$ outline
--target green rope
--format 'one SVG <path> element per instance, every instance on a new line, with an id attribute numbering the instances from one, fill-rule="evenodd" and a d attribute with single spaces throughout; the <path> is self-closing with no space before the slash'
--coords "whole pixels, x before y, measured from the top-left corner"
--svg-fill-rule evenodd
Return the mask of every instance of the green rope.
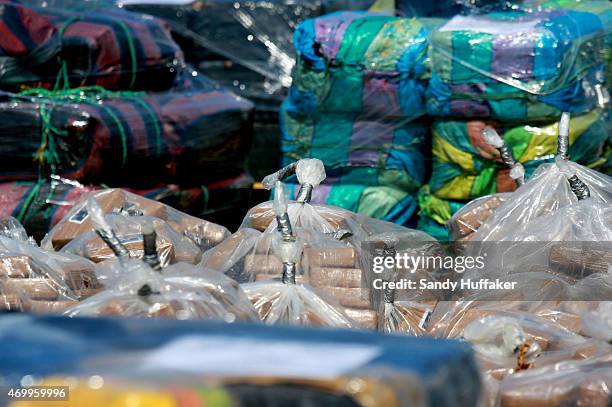
<path id="1" fill-rule="evenodd" d="M 127 26 L 123 21 L 119 21 L 119 24 L 124 31 L 127 39 L 130 53 L 131 67 L 131 81 L 129 87 L 131 89 L 133 88 L 136 78 L 137 63 L 136 52 L 132 36 Z"/>
<path id="2" fill-rule="evenodd" d="M 122 162 L 121 167 L 124 168 L 127 160 L 127 137 L 123 126 L 119 119 L 109 106 L 103 106 L 102 107 L 113 120 L 118 128 L 120 133 L 122 148 Z"/>
<path id="3" fill-rule="evenodd" d="M 59 59 L 61 63 L 61 67 L 58 73 L 54 87 L 54 90 L 66 89 L 70 89 L 70 84 L 67 65 L 66 61 L 61 58 L 60 55 Z M 59 36 L 63 39 L 65 31 L 71 24 L 80 19 L 80 17 L 72 17 L 66 21 L 62 26 L 59 31 Z M 60 89 L 60 80 L 63 80 L 63 85 Z"/>
<path id="4" fill-rule="evenodd" d="M 122 161 L 121 168 L 125 167 L 127 160 L 127 133 L 125 127 L 112 109 L 100 104 L 105 100 L 116 98 L 126 98 L 139 102 L 153 117 L 154 113 L 140 98 L 144 96 L 144 92 L 122 91 L 110 91 L 100 86 L 89 86 L 79 88 L 56 90 L 50 90 L 42 88 L 35 88 L 22 91 L 18 96 L 25 96 L 43 98 L 42 102 L 39 107 L 41 118 L 41 144 L 39 149 L 35 154 L 34 158 L 42 166 L 49 165 L 53 173 L 60 161 L 57 151 L 56 137 L 66 137 L 69 132 L 56 128 L 52 123 L 52 115 L 46 105 L 52 106 L 56 103 L 79 103 L 88 104 L 103 109 L 111 118 L 118 128 L 122 146 Z M 157 147 L 158 155 L 161 150 L 161 131 L 155 119 L 156 138 L 158 143 Z"/>
<path id="5" fill-rule="evenodd" d="M 16 217 L 19 221 L 23 223 L 25 220 L 25 216 L 33 201 L 38 195 L 40 190 L 41 184 L 39 181 L 30 191 L 21 209 L 17 215 Z"/>
<path id="6" fill-rule="evenodd" d="M 203 194 L 204 204 L 204 206 L 202 212 L 205 212 L 208 208 L 209 198 L 210 194 L 208 189 L 206 186 L 202 185 L 201 184 L 201 188 L 200 188 Z"/>
<path id="7" fill-rule="evenodd" d="M 149 115 L 152 121 L 156 134 L 155 136 L 156 140 L 156 154 L 160 157 L 162 148 L 161 141 L 161 135 L 162 137 L 161 129 L 158 123 L 158 119 L 156 114 L 149 104 L 145 103 L 142 99 L 133 97 L 127 97 L 127 98 L 140 105 Z"/>

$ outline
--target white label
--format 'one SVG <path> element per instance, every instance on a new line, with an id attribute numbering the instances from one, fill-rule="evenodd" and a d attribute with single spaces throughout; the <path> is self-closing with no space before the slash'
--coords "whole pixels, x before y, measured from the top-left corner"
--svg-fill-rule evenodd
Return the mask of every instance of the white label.
<path id="1" fill-rule="evenodd" d="M 146 356 L 142 368 L 148 371 L 159 371 L 170 370 L 223 375 L 293 377 L 293 378 L 334 378 L 349 372 L 366 364 L 381 354 L 380 348 L 376 346 L 338 343 L 312 343 L 239 338 L 220 336 L 203 337 L 194 335 L 181 338 L 174 341 Z"/>
<path id="2" fill-rule="evenodd" d="M 506 21 L 476 16 L 464 16 L 458 15 L 449 20 L 439 31 L 443 32 L 452 31 L 469 31 L 486 33 L 496 35 L 513 34 L 533 31 L 539 22 L 537 19 L 529 21 Z"/>

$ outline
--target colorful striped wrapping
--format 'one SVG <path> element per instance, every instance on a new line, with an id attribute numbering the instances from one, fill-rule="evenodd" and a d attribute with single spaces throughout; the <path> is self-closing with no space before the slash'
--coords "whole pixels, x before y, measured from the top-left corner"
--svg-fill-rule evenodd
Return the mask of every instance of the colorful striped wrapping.
<path id="1" fill-rule="evenodd" d="M 375 218 L 402 225 L 412 226 L 413 216 L 417 207 L 417 203 L 413 194 L 394 188 L 382 186 L 368 186 L 360 184 L 331 184 L 327 180 L 324 184 L 320 185 L 313 190 L 311 203 L 332 205 Z M 288 184 L 291 194 L 290 199 L 296 199 L 301 185 Z"/>
<path id="2" fill-rule="evenodd" d="M 602 102 L 601 90 L 604 79 L 604 50 L 605 24 L 597 14 L 566 9 L 550 9 L 530 12 L 526 10 L 490 13 L 485 15 L 457 16 L 431 32 L 429 40 L 432 65 L 432 77 L 427 90 L 427 111 L 434 116 L 492 118 L 503 121 L 548 120 L 556 118 L 563 111 L 578 113 L 586 112 Z"/>
<path id="3" fill-rule="evenodd" d="M 592 0 L 588 1 L 572 0 L 532 0 L 527 3 L 528 6 L 535 5 L 544 8 L 560 8 L 595 14 L 602 22 L 604 30 L 604 48 L 603 53 L 606 66 L 606 74 L 608 89 L 612 91 L 612 2 L 604 0 Z"/>
<path id="4" fill-rule="evenodd" d="M 34 179 L 54 174 L 92 184 L 100 183 L 146 187 L 160 183 L 168 184 L 197 185 L 238 176 L 244 172 L 244 162 L 252 130 L 252 104 L 221 88 L 202 90 L 148 94 L 132 93 L 113 94 L 99 89 L 89 89 L 83 94 L 81 89 L 59 93 L 39 92 L 32 96 L 0 94 L 0 159 L 4 163 L 1 177 L 4 181 Z"/>
<path id="5" fill-rule="evenodd" d="M 73 13 L 64 8 L 30 8 L 0 0 L 0 38 L 0 65 L 1 69 L 0 84 L 4 89 L 19 90 L 25 87 L 43 87 L 48 89 L 56 87 L 99 86 L 114 90 L 167 90 L 173 86 L 177 73 L 183 62 L 183 56 L 179 47 L 172 39 L 166 23 L 148 16 L 111 7 L 104 9 Z"/>
<path id="6" fill-rule="evenodd" d="M 558 123 L 543 126 L 531 125 L 501 127 L 498 123 L 472 120 L 474 121 L 438 121 L 433 123 L 433 168 L 430 183 L 432 193 L 439 198 L 455 200 L 470 200 L 490 193 L 513 191 L 516 187 L 515 181 L 509 177 L 509 168 L 502 164 L 498 151 L 485 142 L 481 132 L 485 126 L 490 125 L 498 130 L 513 153 L 514 157 L 523 164 L 528 178 L 541 163 L 552 160 L 557 148 Z M 569 152 L 572 160 L 585 165 L 594 166 L 601 165 L 606 160 L 602 157 L 603 147 L 608 137 L 609 115 L 598 109 L 589 113 L 572 118 L 570 124 L 570 147 Z"/>
<path id="7" fill-rule="evenodd" d="M 365 12 L 337 12 L 321 17 L 304 21 L 296 30 L 294 41 L 298 56 L 289 103 L 295 105 L 293 109 L 308 112 L 358 113 L 373 117 L 395 117 L 414 118 L 424 113 L 424 102 L 425 80 L 429 72 L 427 54 L 427 29 L 414 19 L 405 19 L 392 16 Z"/>
<path id="8" fill-rule="evenodd" d="M 370 121 L 355 114 L 338 114 L 326 113 L 302 114 L 289 110 L 284 102 L 281 113 L 282 149 L 285 164 L 304 158 L 318 158 L 325 163 L 328 179 L 331 183 L 394 187 L 407 192 L 415 192 L 425 180 L 425 145 L 430 132 L 426 124 L 418 122 L 406 122 L 402 120 L 388 120 Z"/>

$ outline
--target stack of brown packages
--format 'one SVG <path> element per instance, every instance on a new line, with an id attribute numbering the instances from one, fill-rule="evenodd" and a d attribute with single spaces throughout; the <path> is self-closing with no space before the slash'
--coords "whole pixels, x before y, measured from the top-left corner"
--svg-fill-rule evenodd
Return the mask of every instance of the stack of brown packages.
<path id="1" fill-rule="evenodd" d="M 305 271 L 303 276 L 298 276 L 298 282 L 307 282 L 323 294 L 333 298 L 342 306 L 346 314 L 363 328 L 370 329 L 377 329 L 377 316 L 369 290 L 366 285 L 359 259 L 359 244 L 352 233 L 355 229 L 356 217 L 354 213 L 339 208 L 318 206 L 312 206 L 331 229 L 323 240 L 316 236 L 312 236 L 313 240 L 324 241 L 323 246 L 317 244 L 310 248 L 308 235 L 316 235 L 316 231 L 301 228 L 300 233 L 307 235 L 300 268 Z M 246 257 L 244 267 L 246 271 L 255 275 L 255 280 L 259 281 L 281 277 L 282 262 L 269 250 L 270 238 L 264 236 L 256 247 L 255 252 Z M 270 228 L 275 218 L 272 202 L 266 202 L 251 209 L 245 218 L 242 226 L 264 232 Z"/>
<path id="2" fill-rule="evenodd" d="M 113 251 L 96 235 L 85 204 L 89 198 L 94 197 L 104 213 L 112 215 L 113 225 L 121 242 L 128 248 L 132 257 L 138 258 L 143 256 L 142 225 L 146 223 L 152 223 L 157 233 L 157 246 L 163 265 L 178 262 L 188 262 L 194 264 L 200 261 L 201 251 L 214 247 L 230 235 L 226 228 L 180 212 L 161 203 L 144 198 L 120 189 L 110 189 L 90 193 L 77 204 L 66 215 L 49 233 L 42 242 L 42 246 L 46 249 L 78 254 L 97 263 L 114 258 Z"/>
<path id="3" fill-rule="evenodd" d="M 152 225 L 156 233 L 157 253 L 163 267 L 173 263 L 185 263 L 197 264 L 201 258 L 202 249 L 209 249 L 224 240 L 230 234 L 226 228 L 182 213 L 165 205 L 119 189 L 110 189 L 93 192 L 83 197 L 50 232 L 39 247 L 27 237 L 24 229 L 15 221 L 10 219 L 0 224 L 0 304 L 1 310 L 60 313 L 88 298 L 104 290 L 103 282 L 97 275 L 96 263 L 112 263 L 115 254 L 96 232 L 87 208 L 87 200 L 93 197 L 118 233 L 119 240 L 133 258 L 143 258 L 144 246 L 142 230 L 145 225 Z M 11 227 L 4 227 L 5 222 Z"/>
<path id="4" fill-rule="evenodd" d="M 59 223 L 51 230 L 42 243 L 43 248 L 59 250 L 77 237 L 94 229 L 87 212 L 86 203 L 89 198 L 95 197 L 104 213 L 116 213 L 131 216 L 149 216 L 163 220 L 178 233 L 189 238 L 203 250 L 214 247 L 228 237 L 230 233 L 225 227 L 182 213 L 164 204 L 144 198 L 120 189 L 109 189 L 89 194 L 73 207 Z"/>
<path id="5" fill-rule="evenodd" d="M 14 242 L 10 252 L 0 254 L 0 309 L 6 310 L 27 311 L 38 313 L 55 312 L 61 312 L 78 301 L 89 297 L 99 292 L 102 288 L 96 277 L 93 263 L 76 256 L 60 254 L 45 251 L 28 243 Z M 15 248 L 20 246 L 22 250 L 18 254 Z"/>
<path id="6" fill-rule="evenodd" d="M 455 243 L 456 247 L 460 248 L 462 243 L 469 241 L 473 238 L 474 233 L 494 212 L 507 198 L 508 194 L 504 193 L 499 193 L 478 198 L 472 201 L 460 209 L 451 219 L 448 225 L 451 238 Z"/>

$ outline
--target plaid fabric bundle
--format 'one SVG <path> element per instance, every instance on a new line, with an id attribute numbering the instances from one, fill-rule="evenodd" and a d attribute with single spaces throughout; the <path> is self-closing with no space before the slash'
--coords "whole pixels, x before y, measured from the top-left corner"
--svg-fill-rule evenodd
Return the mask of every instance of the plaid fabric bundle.
<path id="1" fill-rule="evenodd" d="M 393 188 L 381 186 L 367 186 L 359 184 L 332 184 L 333 180 L 328 180 L 313 190 L 311 204 L 327 204 L 343 208 L 375 218 L 403 225 L 411 226 L 411 222 L 417 207 L 417 202 L 412 194 Z M 289 185 L 292 199 L 296 198 L 301 185 Z"/>
<path id="2" fill-rule="evenodd" d="M 516 160 L 523 164 L 528 178 L 541 163 L 552 160 L 557 149 L 558 122 L 544 126 L 527 125 L 515 127 L 503 127 L 496 122 L 474 121 L 438 121 L 433 124 L 433 168 L 430 183 L 432 193 L 439 198 L 455 200 L 469 200 L 496 192 L 507 192 L 516 189 L 515 181 L 509 176 L 510 169 L 502 163 L 498 151 L 486 143 L 482 134 L 483 129 L 487 126 L 495 127 L 511 150 Z M 569 153 L 573 161 L 593 167 L 604 163 L 603 148 L 608 136 L 609 116 L 599 109 L 589 113 L 572 118 L 570 124 L 570 144 Z"/>
<path id="3" fill-rule="evenodd" d="M 0 0 L 0 16 L 3 29 L 0 41 L 0 84 L 4 89 L 19 90 L 25 87 L 41 87 L 49 89 L 58 87 L 99 86 L 114 90 L 167 90 L 173 86 L 178 70 L 183 63 L 182 53 L 171 37 L 166 24 L 151 17 L 114 8 L 75 13 L 69 12 L 64 8 L 30 8 L 4 0 Z"/>
<path id="4" fill-rule="evenodd" d="M 288 99 L 297 111 L 310 112 L 357 113 L 370 117 L 393 117 L 414 118 L 424 113 L 424 100 L 425 78 L 428 74 L 427 43 L 428 30 L 416 20 L 365 12 L 337 12 L 318 18 L 306 20 L 296 30 L 294 41 L 298 56 L 294 75 L 293 88 Z"/>
<path id="5" fill-rule="evenodd" d="M 71 207 L 87 193 L 97 188 L 77 186 L 79 184 L 59 181 L 49 182 L 13 182 L 0 184 L 0 217 L 4 218 L 10 216 L 17 218 L 24 226 L 30 235 L 39 240 L 69 211 Z"/>
<path id="6" fill-rule="evenodd" d="M 429 131 L 424 123 L 387 120 L 369 121 L 355 114 L 341 114 L 323 113 L 306 115 L 289 111 L 285 102 L 281 114 L 282 148 L 285 164 L 304 158 L 318 158 L 325 163 L 328 178 L 332 183 L 395 187 L 407 192 L 416 192 L 425 180 L 425 163 L 424 150 Z"/>
<path id="7" fill-rule="evenodd" d="M 100 89 L 81 88 L 73 91 L 55 92 L 34 91 L 27 95 L 2 94 L 0 100 L 0 158 L 3 163 L 2 180 L 26 180 L 56 174 L 85 183 L 98 184 L 131 185 L 142 188 L 161 183 L 167 184 L 198 185 L 238 176 L 244 172 L 244 162 L 252 130 L 252 104 L 221 88 L 205 90 L 148 94 L 130 93 L 110 93 Z"/>
<path id="8" fill-rule="evenodd" d="M 604 74 L 604 50 L 605 24 L 599 16 L 593 13 L 561 9 L 496 12 L 482 15 L 456 16 L 430 34 L 430 52 L 432 64 L 432 76 L 427 93 L 427 107 L 430 114 L 438 116 L 494 118 L 503 121 L 550 120 L 555 119 L 564 111 L 583 113 L 595 107 L 602 99 L 601 91 Z"/>

